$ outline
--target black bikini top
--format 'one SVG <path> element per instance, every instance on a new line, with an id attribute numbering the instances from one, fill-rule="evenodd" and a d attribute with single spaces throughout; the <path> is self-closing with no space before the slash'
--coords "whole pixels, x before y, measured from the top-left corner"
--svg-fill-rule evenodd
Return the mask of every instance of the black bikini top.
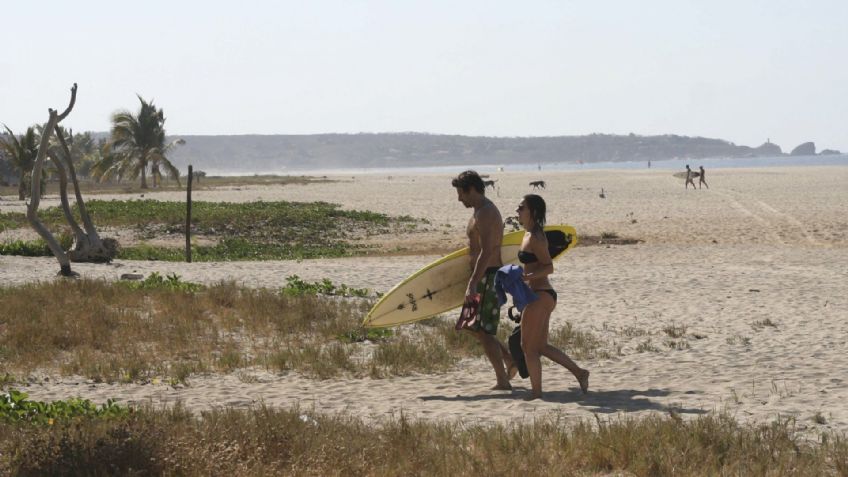
<path id="1" fill-rule="evenodd" d="M 518 251 L 518 257 L 519 261 L 524 264 L 538 262 L 538 258 L 534 253 L 530 252 L 522 251 Z"/>

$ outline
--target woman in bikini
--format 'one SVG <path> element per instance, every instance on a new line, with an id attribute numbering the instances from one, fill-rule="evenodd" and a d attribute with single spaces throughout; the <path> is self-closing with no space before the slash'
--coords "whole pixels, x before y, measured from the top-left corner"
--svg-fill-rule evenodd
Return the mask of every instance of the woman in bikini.
<path id="1" fill-rule="evenodd" d="M 557 301 L 557 295 L 548 278 L 553 272 L 552 261 L 548 247 L 548 242 L 543 230 L 545 224 L 546 206 L 543 198 L 532 193 L 524 196 L 516 211 L 520 223 L 526 232 L 521 245 L 518 257 L 524 268 L 524 279 L 539 298 L 527 305 L 522 314 L 521 323 L 522 348 L 524 352 L 532 388 L 529 400 L 542 398 L 542 373 L 540 356 L 544 356 L 568 369 L 576 378 L 584 395 L 588 390 L 589 371 L 581 368 L 563 352 L 548 343 L 549 320 Z"/>

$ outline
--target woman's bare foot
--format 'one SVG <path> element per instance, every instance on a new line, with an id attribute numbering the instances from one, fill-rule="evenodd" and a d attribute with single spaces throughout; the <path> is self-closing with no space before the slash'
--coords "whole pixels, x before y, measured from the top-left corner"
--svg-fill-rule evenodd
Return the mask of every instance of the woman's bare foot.
<path id="1" fill-rule="evenodd" d="M 589 386 L 589 380 L 590 372 L 584 369 L 576 376 L 583 394 L 587 394 Z"/>
<path id="2" fill-rule="evenodd" d="M 505 353 L 503 356 L 503 360 L 505 368 L 507 370 L 508 380 L 512 380 L 518 372 L 518 369 L 515 363 L 509 354 Z"/>
<path id="3" fill-rule="evenodd" d="M 507 369 L 508 377 L 509 380 L 512 380 L 517 374 L 519 370 L 515 364 L 510 364 Z"/>
<path id="4" fill-rule="evenodd" d="M 541 392 L 539 393 L 532 393 L 524 397 L 525 402 L 526 401 L 531 401 L 542 398 L 542 396 Z"/>
<path id="5" fill-rule="evenodd" d="M 512 390 L 512 386 L 507 382 L 508 383 L 502 384 L 500 383 L 491 388 L 493 390 Z"/>

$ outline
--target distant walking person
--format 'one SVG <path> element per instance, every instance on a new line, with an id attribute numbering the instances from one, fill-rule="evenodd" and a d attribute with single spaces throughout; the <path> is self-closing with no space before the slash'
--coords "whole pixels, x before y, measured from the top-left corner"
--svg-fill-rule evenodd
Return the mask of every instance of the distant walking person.
<path id="1" fill-rule="evenodd" d="M 693 178 L 696 173 L 691 170 L 689 165 L 687 163 L 686 168 L 686 177 L 685 188 L 688 189 L 688 185 L 691 183 L 693 187 L 693 189 L 695 189 L 695 185 L 693 179 Z"/>
<path id="2" fill-rule="evenodd" d="M 704 166 L 699 166 L 700 171 L 699 182 L 699 189 L 701 186 L 701 184 L 705 185 L 709 190 L 709 186 L 705 180 L 705 171 L 703 167 Z"/>

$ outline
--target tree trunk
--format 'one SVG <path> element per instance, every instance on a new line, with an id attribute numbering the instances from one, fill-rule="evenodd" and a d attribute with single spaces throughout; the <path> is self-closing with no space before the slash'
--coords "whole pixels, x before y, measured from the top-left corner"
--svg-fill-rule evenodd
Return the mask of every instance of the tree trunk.
<path id="1" fill-rule="evenodd" d="M 27 218 L 34 229 L 47 243 L 49 248 L 59 262 L 60 266 L 60 275 L 68 277 L 77 276 L 71 269 L 69 256 L 61 247 L 59 243 L 39 219 L 37 213 L 41 196 L 41 181 L 33 179 L 41 176 L 42 168 L 47 152 L 49 145 L 49 139 L 53 130 L 58 123 L 58 115 L 55 110 L 49 109 L 50 117 L 43 130 L 41 141 L 32 174 L 32 190 L 31 201 L 28 205 L 27 210 Z"/>
<path id="2" fill-rule="evenodd" d="M 67 196 L 67 178 L 64 166 L 62 165 L 61 161 L 52 154 L 48 152 L 48 156 L 54 164 L 58 171 L 60 183 L 60 199 L 63 212 L 66 220 L 69 224 L 75 237 L 75 241 L 80 241 L 85 235 L 73 216 Z"/>
<path id="3" fill-rule="evenodd" d="M 55 131 L 63 151 L 69 173 L 74 187 L 76 201 L 85 232 L 80 231 L 72 216 L 68 220 L 75 232 L 75 243 L 69 253 L 72 262 L 111 262 L 117 252 L 117 241 L 110 238 L 101 239 L 88 213 L 81 193 L 70 149 L 57 124 Z M 61 188 L 64 175 L 64 168 L 59 166 L 61 174 L 60 179 L 60 187 L 63 204 L 67 203 L 67 181 L 65 178 L 65 188 Z M 72 91 L 72 100 L 68 109 L 60 118 L 66 116 L 72 108 L 75 101 L 75 87 Z"/>
<path id="4" fill-rule="evenodd" d="M 43 130 L 40 146 L 32 173 L 32 178 L 40 178 L 44 161 L 48 153 L 50 136 L 55 132 L 63 149 L 67 167 L 74 185 L 77 202 L 86 232 L 82 231 L 72 215 L 67 195 L 67 181 L 66 170 L 61 160 L 53 155 L 49 155 L 56 166 L 60 176 L 60 196 L 64 214 L 75 235 L 75 248 L 67 253 L 62 249 L 58 242 L 39 219 L 37 213 L 41 196 L 41 180 L 32 180 L 32 199 L 27 208 L 27 218 L 35 230 L 47 243 L 51 251 L 60 263 L 60 274 L 64 276 L 79 276 L 71 270 L 70 261 L 111 261 L 117 248 L 117 242 L 113 239 L 100 239 L 90 219 L 80 192 L 70 151 L 58 127 L 59 122 L 69 114 L 75 103 L 77 85 L 73 84 L 70 105 L 60 116 L 51 108 L 49 119 Z"/>
<path id="5" fill-rule="evenodd" d="M 19 176 L 19 199 L 17 200 L 24 201 L 26 198 L 25 192 L 26 190 L 26 185 L 25 181 L 26 173 L 22 170 L 21 169 Z"/>

